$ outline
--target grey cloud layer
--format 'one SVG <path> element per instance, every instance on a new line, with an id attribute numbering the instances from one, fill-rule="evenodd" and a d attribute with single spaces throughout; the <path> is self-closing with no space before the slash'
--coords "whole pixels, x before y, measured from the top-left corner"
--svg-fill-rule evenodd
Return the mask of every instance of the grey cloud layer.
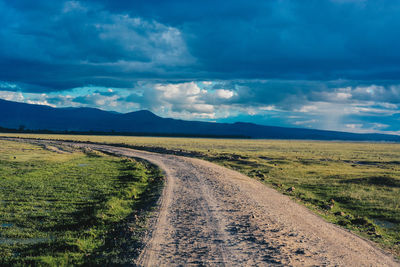
<path id="1" fill-rule="evenodd" d="M 387 0 L 377 1 L 335 1 L 331 0 L 281 1 L 250 1 L 236 0 L 227 2 L 174 0 L 168 1 L 61 1 L 39 0 L 34 2 L 27 0 L 1 1 L 0 6 L 1 17 L 0 22 L 0 80 L 25 83 L 24 90 L 57 90 L 93 84 L 101 86 L 130 87 L 134 81 L 146 79 L 172 80 L 225 79 L 310 79 L 325 80 L 340 79 L 400 79 L 400 16 L 400 2 Z"/>
<path id="2" fill-rule="evenodd" d="M 381 78 L 398 78 L 400 53 L 398 49 L 400 28 L 400 20 L 398 16 L 400 5 L 399 1 L 346 1 L 314 0 L 297 1 L 293 0 L 273 1 L 252 1 L 236 0 L 227 2 L 174 0 L 167 1 L 105 1 L 107 7 L 118 12 L 129 9 L 133 15 L 156 18 L 161 22 L 181 29 L 189 46 L 190 52 L 201 62 L 199 69 L 216 78 L 269 78 L 286 78 L 290 79 L 307 78 L 317 79 L 356 78 L 370 79 Z"/>
<path id="3" fill-rule="evenodd" d="M 23 9 L 24 6 L 1 2 L 0 9 L 5 16 L 1 22 L 0 38 L 0 57 L 2 61 L 0 79 L 10 81 L 32 85 L 38 90 L 58 90 L 91 84 L 118 87 L 132 86 L 132 78 L 143 78 L 157 76 L 162 77 L 166 71 L 173 73 L 175 68 L 187 65 L 194 60 L 187 51 L 186 45 L 178 29 L 161 24 L 153 20 L 145 20 L 139 17 L 131 17 L 126 14 L 117 14 L 111 13 L 98 5 L 87 5 L 73 0 L 55 5 L 44 5 L 43 9 Z M 24 86 L 24 90 L 32 90 L 30 86 Z"/>

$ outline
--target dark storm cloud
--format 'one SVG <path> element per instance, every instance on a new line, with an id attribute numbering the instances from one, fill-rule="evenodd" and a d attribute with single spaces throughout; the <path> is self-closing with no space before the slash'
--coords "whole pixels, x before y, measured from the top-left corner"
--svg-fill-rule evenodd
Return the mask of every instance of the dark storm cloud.
<path id="1" fill-rule="evenodd" d="M 24 1 L 6 2 L 2 1 L 0 5 L 0 12 L 5 15 L 0 20 L 1 25 L 0 34 L 0 80 L 11 82 L 30 84 L 43 87 L 43 90 L 58 90 L 85 85 L 98 85 L 118 87 L 132 87 L 132 79 L 142 79 L 167 76 L 165 73 L 175 73 L 177 77 L 183 76 L 177 71 L 178 67 L 187 65 L 193 60 L 188 52 L 184 41 L 179 30 L 169 26 L 161 24 L 154 20 L 146 20 L 140 17 L 132 17 L 124 13 L 113 13 L 103 8 L 101 4 L 88 4 L 75 1 L 59 2 L 53 5 L 53 1 L 37 1 L 37 6 L 30 5 L 28 0 L 24 6 Z M 30 90 L 28 87 L 20 89 Z"/>
<path id="2" fill-rule="evenodd" d="M 133 81 L 151 79 L 185 81 L 207 79 L 271 79 L 308 80 L 355 79 L 359 80 L 400 79 L 400 16 L 400 2 L 387 0 L 377 1 L 314 0 L 300 1 L 246 1 L 242 0 L 224 1 L 191 1 L 185 0 L 157 1 L 153 0 L 139 1 L 56 1 L 2 0 L 0 4 L 0 80 L 34 85 L 36 91 L 58 90 L 87 85 L 94 85 L 114 87 L 132 87 Z M 33 90 L 28 85 L 24 90 Z"/>
<path id="3" fill-rule="evenodd" d="M 157 19 L 161 22 L 181 29 L 189 46 L 190 51 L 201 63 L 199 69 L 206 71 L 210 78 L 239 78 L 336 79 L 336 78 L 361 79 L 383 78 L 388 79 L 398 78 L 400 53 L 398 49 L 400 32 L 400 20 L 398 16 L 400 5 L 399 1 L 322 1 L 318 0 L 294 1 L 248 1 L 236 0 L 227 2 L 174 0 L 170 1 L 153 1 L 103 1 L 107 7 L 117 12 L 130 9 L 131 14 Z"/>

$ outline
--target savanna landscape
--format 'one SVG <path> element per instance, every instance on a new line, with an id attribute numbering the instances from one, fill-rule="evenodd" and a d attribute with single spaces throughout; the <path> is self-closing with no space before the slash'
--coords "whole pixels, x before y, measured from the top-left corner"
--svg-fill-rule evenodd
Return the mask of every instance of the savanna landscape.
<path id="1" fill-rule="evenodd" d="M 325 219 L 371 241 L 376 245 L 398 257 L 400 252 L 400 204 L 399 200 L 400 186 L 400 169 L 399 165 L 400 145 L 391 143 L 339 142 L 285 140 L 254 140 L 105 136 L 93 136 L 6 134 L 16 139 L 2 141 L 2 178 L 13 182 L 2 188 L 3 209 L 1 220 L 3 233 L 2 250 L 11 256 L 7 260 L 35 261 L 84 262 L 81 255 L 91 255 L 87 259 L 101 262 L 102 256 L 123 253 L 118 246 L 111 249 L 107 243 L 107 233 L 116 233 L 109 225 L 112 221 L 122 225 L 137 207 L 141 194 L 148 188 L 158 191 L 161 175 L 141 162 L 113 157 L 91 149 L 78 152 L 63 144 L 66 153 L 57 153 L 59 144 L 53 150 L 51 144 L 40 147 L 22 142 L 23 138 L 70 141 L 78 143 L 101 144 L 167 154 L 203 159 L 242 173 L 289 197 Z M 24 193 L 27 188 L 35 188 L 35 194 L 30 196 L 28 202 Z M 15 258 L 16 249 L 22 244 L 24 253 Z M 88 215 L 77 218 L 75 214 L 91 210 Z M 147 228 L 142 221 L 133 227 Z M 36 215 L 27 218 L 27 210 Z M 72 191 L 59 192 L 62 187 Z M 10 217 L 10 211 L 15 211 L 14 215 Z M 51 185 L 44 186 L 47 180 Z M 60 229 L 54 232 L 47 229 Z M 137 240 L 144 237 L 139 234 Z M 153 181 L 155 176 L 159 182 Z"/>
<path id="2" fill-rule="evenodd" d="M 271 0 L 265 1 L 111 0 L 0 0 L 0 266 L 167 266 L 281 266 L 400 267 L 400 0 Z"/>

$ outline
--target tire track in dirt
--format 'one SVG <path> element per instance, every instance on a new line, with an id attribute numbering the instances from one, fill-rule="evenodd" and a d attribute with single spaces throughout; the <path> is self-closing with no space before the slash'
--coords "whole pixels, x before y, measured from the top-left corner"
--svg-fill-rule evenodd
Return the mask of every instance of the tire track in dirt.
<path id="1" fill-rule="evenodd" d="M 253 179 L 236 172 L 202 160 L 135 150 L 125 148 L 102 145 L 75 143 L 73 146 L 89 148 L 121 156 L 142 158 L 155 164 L 165 171 L 166 183 L 162 196 L 158 215 L 153 225 L 142 253 L 135 263 L 140 266 L 184 266 L 188 265 L 203 266 L 378 266 L 400 266 L 399 262 L 390 255 L 375 247 L 373 243 L 359 237 L 324 220 L 285 196 Z M 62 143 L 67 146 L 72 143 Z M 54 141 L 47 141 L 53 145 Z"/>

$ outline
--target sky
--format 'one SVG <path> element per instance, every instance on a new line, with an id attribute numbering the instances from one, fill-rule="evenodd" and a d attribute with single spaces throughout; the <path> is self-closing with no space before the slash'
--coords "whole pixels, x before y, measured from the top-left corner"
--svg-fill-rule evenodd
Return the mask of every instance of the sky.
<path id="1" fill-rule="evenodd" d="M 276 0 L 260 1 L 238 0 L 223 1 L 217 0 L 137 0 L 133 1 L 115 0 L 60 1 L 49 0 L 0 0 L 0 99 L 61 107 L 91 107 L 123 113 L 146 109 L 162 117 L 219 122 L 245 121 L 266 125 L 312 128 L 356 132 L 400 133 L 400 0 Z"/>

